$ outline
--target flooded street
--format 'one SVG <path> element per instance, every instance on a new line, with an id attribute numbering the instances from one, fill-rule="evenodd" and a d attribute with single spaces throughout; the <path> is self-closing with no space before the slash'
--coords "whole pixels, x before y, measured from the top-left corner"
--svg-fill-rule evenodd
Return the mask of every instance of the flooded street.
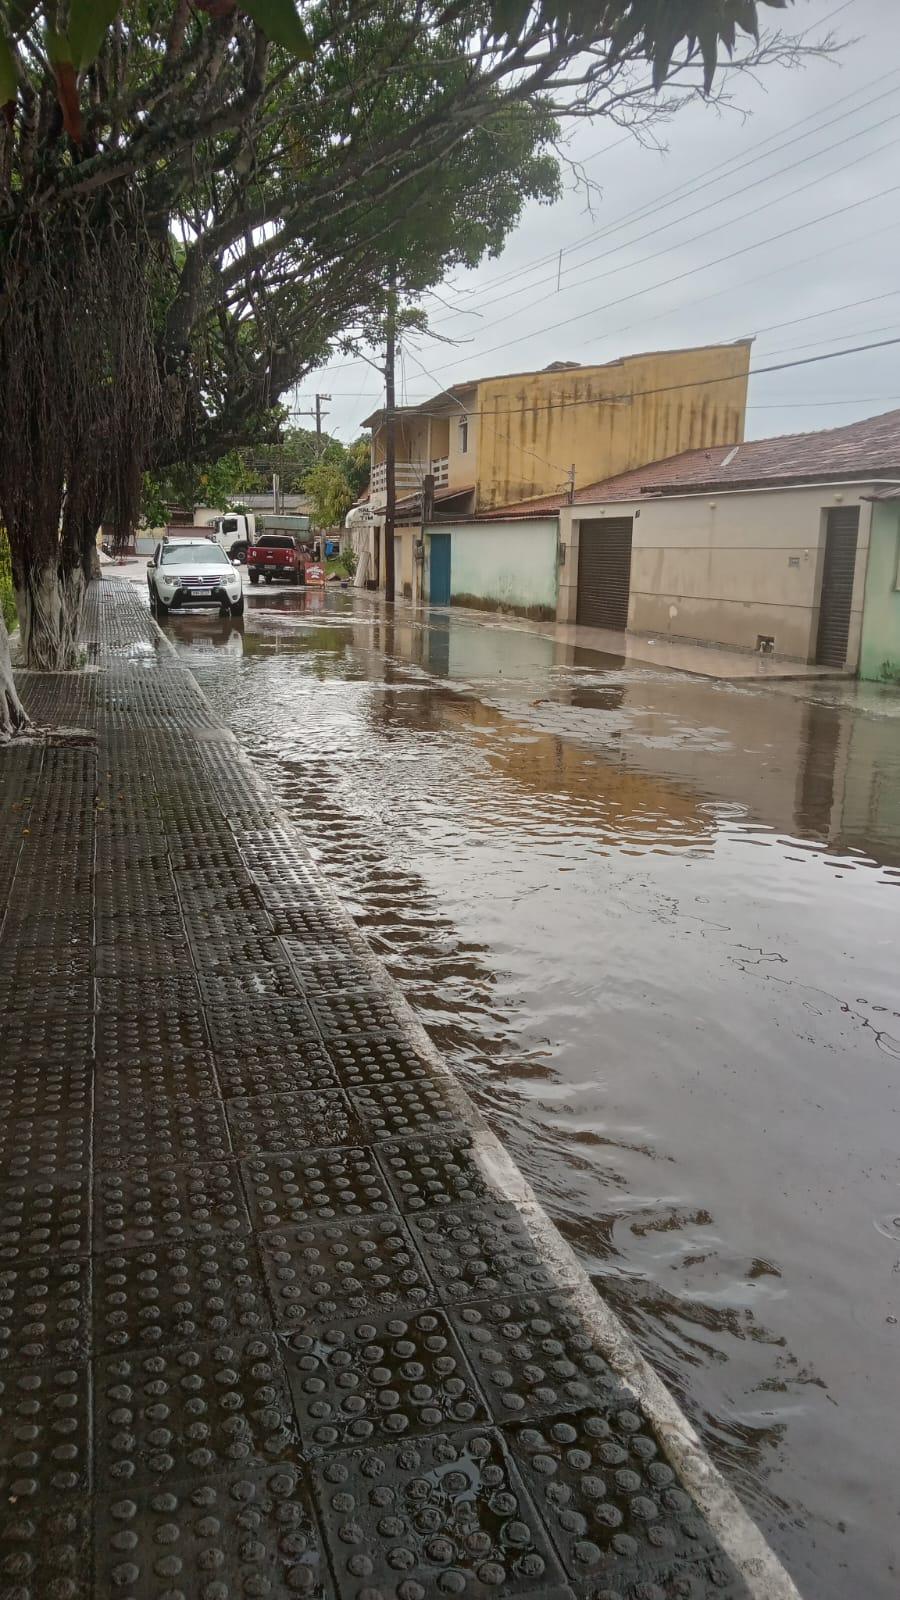
<path id="1" fill-rule="evenodd" d="M 893 1600 L 898 1591 L 897 1403 L 900 1327 L 900 695 L 853 687 L 728 685 L 622 662 L 489 618 L 398 610 L 392 619 L 370 596 L 269 594 L 249 597 L 243 627 L 203 616 L 171 618 L 165 630 L 213 704 L 265 770 L 331 880 L 618 1313 L 677 1396 L 809 1600 Z"/>

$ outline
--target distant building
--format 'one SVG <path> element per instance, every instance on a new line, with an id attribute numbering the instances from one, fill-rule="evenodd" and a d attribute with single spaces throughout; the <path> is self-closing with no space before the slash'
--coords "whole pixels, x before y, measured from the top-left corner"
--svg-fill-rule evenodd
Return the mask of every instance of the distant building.
<path id="1" fill-rule="evenodd" d="M 397 425 L 397 521 L 395 555 L 397 596 L 449 601 L 449 574 L 434 529 L 422 540 L 422 490 L 426 474 L 434 477 L 436 518 L 478 515 L 515 501 L 563 490 L 572 472 L 576 484 L 621 471 L 692 446 L 708 446 L 743 438 L 750 342 L 741 342 L 631 356 L 597 366 L 558 361 L 543 370 L 480 379 L 455 385 L 418 406 L 402 408 Z M 370 488 L 366 502 L 370 515 L 370 570 L 375 587 L 384 587 L 385 413 L 379 409 L 364 421 L 372 431 Z"/>

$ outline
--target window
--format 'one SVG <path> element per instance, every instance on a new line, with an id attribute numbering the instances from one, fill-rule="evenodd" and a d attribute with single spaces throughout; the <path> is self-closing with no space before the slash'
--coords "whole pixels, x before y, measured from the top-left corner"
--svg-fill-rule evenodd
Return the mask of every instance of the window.
<path id="1" fill-rule="evenodd" d="M 225 517 L 222 522 L 222 529 L 223 533 L 235 533 L 238 529 L 238 522 L 236 517 Z"/>
<path id="2" fill-rule="evenodd" d="M 466 454 L 468 447 L 468 430 L 469 420 L 467 416 L 464 416 L 459 419 L 459 454 Z"/>
<path id="3" fill-rule="evenodd" d="M 211 565 L 220 566 L 227 563 L 227 559 L 219 546 L 209 540 L 202 543 L 186 543 L 164 546 L 162 550 L 161 564 L 168 565 L 207 566 Z"/>

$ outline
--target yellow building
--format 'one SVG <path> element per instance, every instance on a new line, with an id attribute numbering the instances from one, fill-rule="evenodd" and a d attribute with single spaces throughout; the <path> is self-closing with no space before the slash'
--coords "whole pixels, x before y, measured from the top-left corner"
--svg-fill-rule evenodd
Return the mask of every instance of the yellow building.
<path id="1" fill-rule="evenodd" d="M 420 405 L 401 410 L 397 428 L 397 522 L 395 550 L 397 595 L 419 599 L 422 591 L 421 494 L 426 474 L 434 476 L 436 509 L 440 516 L 471 516 L 557 491 L 570 483 L 576 488 L 687 449 L 743 441 L 751 341 L 738 342 L 631 356 L 593 367 L 560 360 L 541 370 L 480 379 L 452 386 Z M 385 413 L 378 410 L 364 421 L 372 431 L 370 506 L 372 516 L 371 573 L 378 587 L 384 586 Z"/>

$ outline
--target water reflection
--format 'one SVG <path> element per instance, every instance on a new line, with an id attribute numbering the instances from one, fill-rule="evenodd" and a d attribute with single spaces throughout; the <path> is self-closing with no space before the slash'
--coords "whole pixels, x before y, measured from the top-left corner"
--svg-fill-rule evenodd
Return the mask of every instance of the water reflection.
<path id="1" fill-rule="evenodd" d="M 261 761 L 347 903 L 611 1300 L 696 1421 L 709 1445 L 795 1572 L 801 1590 L 819 1600 L 886 1600 L 897 1592 L 892 1569 L 893 1393 L 899 1307 L 896 1064 L 900 1025 L 896 950 L 900 913 L 900 729 L 888 698 L 844 704 L 834 691 L 721 685 L 598 657 L 513 628 L 395 614 L 342 594 L 314 613 L 305 595 L 282 594 L 248 608 L 242 657 L 210 650 L 177 619 L 168 628 L 218 706 Z"/>

